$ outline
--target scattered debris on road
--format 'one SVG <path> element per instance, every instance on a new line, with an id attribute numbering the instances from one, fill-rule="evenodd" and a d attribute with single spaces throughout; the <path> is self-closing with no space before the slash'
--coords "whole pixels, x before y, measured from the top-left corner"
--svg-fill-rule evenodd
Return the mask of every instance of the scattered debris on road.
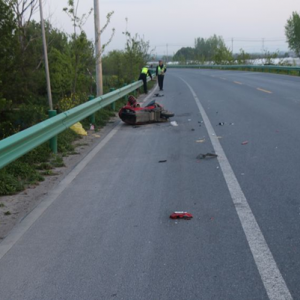
<path id="1" fill-rule="evenodd" d="M 182 219 L 189 220 L 193 218 L 193 215 L 190 213 L 182 211 L 176 211 L 170 215 L 170 218 L 173 219 Z"/>
<path id="2" fill-rule="evenodd" d="M 218 126 L 219 125 L 220 126 L 224 126 L 225 124 L 225 122 L 219 122 Z"/>
<path id="3" fill-rule="evenodd" d="M 173 126 L 178 126 L 178 123 L 176 121 L 172 121 L 169 123 Z"/>
<path id="4" fill-rule="evenodd" d="M 195 158 L 198 159 L 213 158 L 215 158 L 219 156 L 216 154 L 211 153 L 207 153 L 205 154 L 200 154 Z"/>
<path id="5" fill-rule="evenodd" d="M 153 95 L 155 96 L 153 97 L 163 97 L 165 95 L 157 93 Z"/>
<path id="6" fill-rule="evenodd" d="M 191 131 L 195 131 L 194 127 L 192 130 L 191 128 Z"/>
<path id="7" fill-rule="evenodd" d="M 205 142 L 205 139 L 200 139 L 195 141 L 197 142 L 195 143 L 201 143 Z"/>
<path id="8" fill-rule="evenodd" d="M 249 143 L 248 141 L 245 141 L 241 143 L 241 145 L 245 145 Z"/>
<path id="9" fill-rule="evenodd" d="M 167 160 L 160 160 L 159 163 L 163 163 L 167 162 Z"/>

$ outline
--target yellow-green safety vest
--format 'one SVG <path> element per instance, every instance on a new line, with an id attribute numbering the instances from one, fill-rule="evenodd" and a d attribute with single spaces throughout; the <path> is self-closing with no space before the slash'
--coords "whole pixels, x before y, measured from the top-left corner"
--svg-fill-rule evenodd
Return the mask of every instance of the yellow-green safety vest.
<path id="1" fill-rule="evenodd" d="M 143 69 L 142 67 L 142 72 L 140 73 L 147 74 L 148 72 L 148 68 L 144 67 Z"/>
<path id="2" fill-rule="evenodd" d="M 162 75 L 160 74 L 165 71 L 165 67 L 163 67 L 161 68 L 159 64 L 158 67 L 158 75 Z"/>

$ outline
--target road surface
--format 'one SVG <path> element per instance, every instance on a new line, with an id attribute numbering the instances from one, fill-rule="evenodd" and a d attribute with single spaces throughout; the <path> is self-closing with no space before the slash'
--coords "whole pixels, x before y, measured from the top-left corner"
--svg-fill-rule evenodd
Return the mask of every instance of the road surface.
<path id="1" fill-rule="evenodd" d="M 169 69 L 166 75 L 163 97 L 155 98 L 174 114 L 178 127 L 167 123 L 145 125 L 135 128 L 117 122 L 115 128 L 104 137 L 99 144 L 60 184 L 0 245 L 0 300 L 74 300 L 78 299 L 171 300 L 181 299 L 202 300 L 259 300 L 300 299 L 300 175 L 299 160 L 300 138 L 299 131 L 300 117 L 300 78 L 269 74 L 232 71 Z M 194 215 L 191 221 L 169 219 L 169 215 L 175 210 L 186 210 Z M 219 158 L 196 159 L 198 154 L 217 153 Z M 149 94 L 147 101 L 153 100 L 153 94 Z"/>

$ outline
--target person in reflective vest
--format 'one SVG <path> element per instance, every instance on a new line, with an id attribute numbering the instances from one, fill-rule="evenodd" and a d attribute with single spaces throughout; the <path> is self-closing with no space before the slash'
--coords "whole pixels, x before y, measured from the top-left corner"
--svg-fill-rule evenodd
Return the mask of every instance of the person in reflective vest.
<path id="1" fill-rule="evenodd" d="M 143 81 L 144 93 L 146 94 L 148 93 L 147 84 L 147 75 L 149 75 L 152 81 L 152 75 L 149 70 L 147 66 L 145 67 L 143 67 L 138 80 L 142 80 Z"/>
<path id="2" fill-rule="evenodd" d="M 159 64 L 156 69 L 156 74 L 158 78 L 158 82 L 160 90 L 161 90 L 162 92 L 163 88 L 164 75 L 167 70 L 166 66 L 164 65 L 162 60 L 159 60 Z"/>

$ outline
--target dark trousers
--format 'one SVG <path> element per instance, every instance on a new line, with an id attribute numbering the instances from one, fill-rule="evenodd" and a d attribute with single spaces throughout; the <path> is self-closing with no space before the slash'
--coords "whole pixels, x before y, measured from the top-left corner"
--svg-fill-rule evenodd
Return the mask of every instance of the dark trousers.
<path id="1" fill-rule="evenodd" d="M 147 75 L 143 73 L 141 73 L 138 80 L 142 80 L 143 82 L 144 93 L 147 93 L 148 92 L 147 87 Z"/>
<path id="2" fill-rule="evenodd" d="M 163 88 L 164 75 L 158 75 L 158 82 L 160 90 L 164 89 Z"/>

